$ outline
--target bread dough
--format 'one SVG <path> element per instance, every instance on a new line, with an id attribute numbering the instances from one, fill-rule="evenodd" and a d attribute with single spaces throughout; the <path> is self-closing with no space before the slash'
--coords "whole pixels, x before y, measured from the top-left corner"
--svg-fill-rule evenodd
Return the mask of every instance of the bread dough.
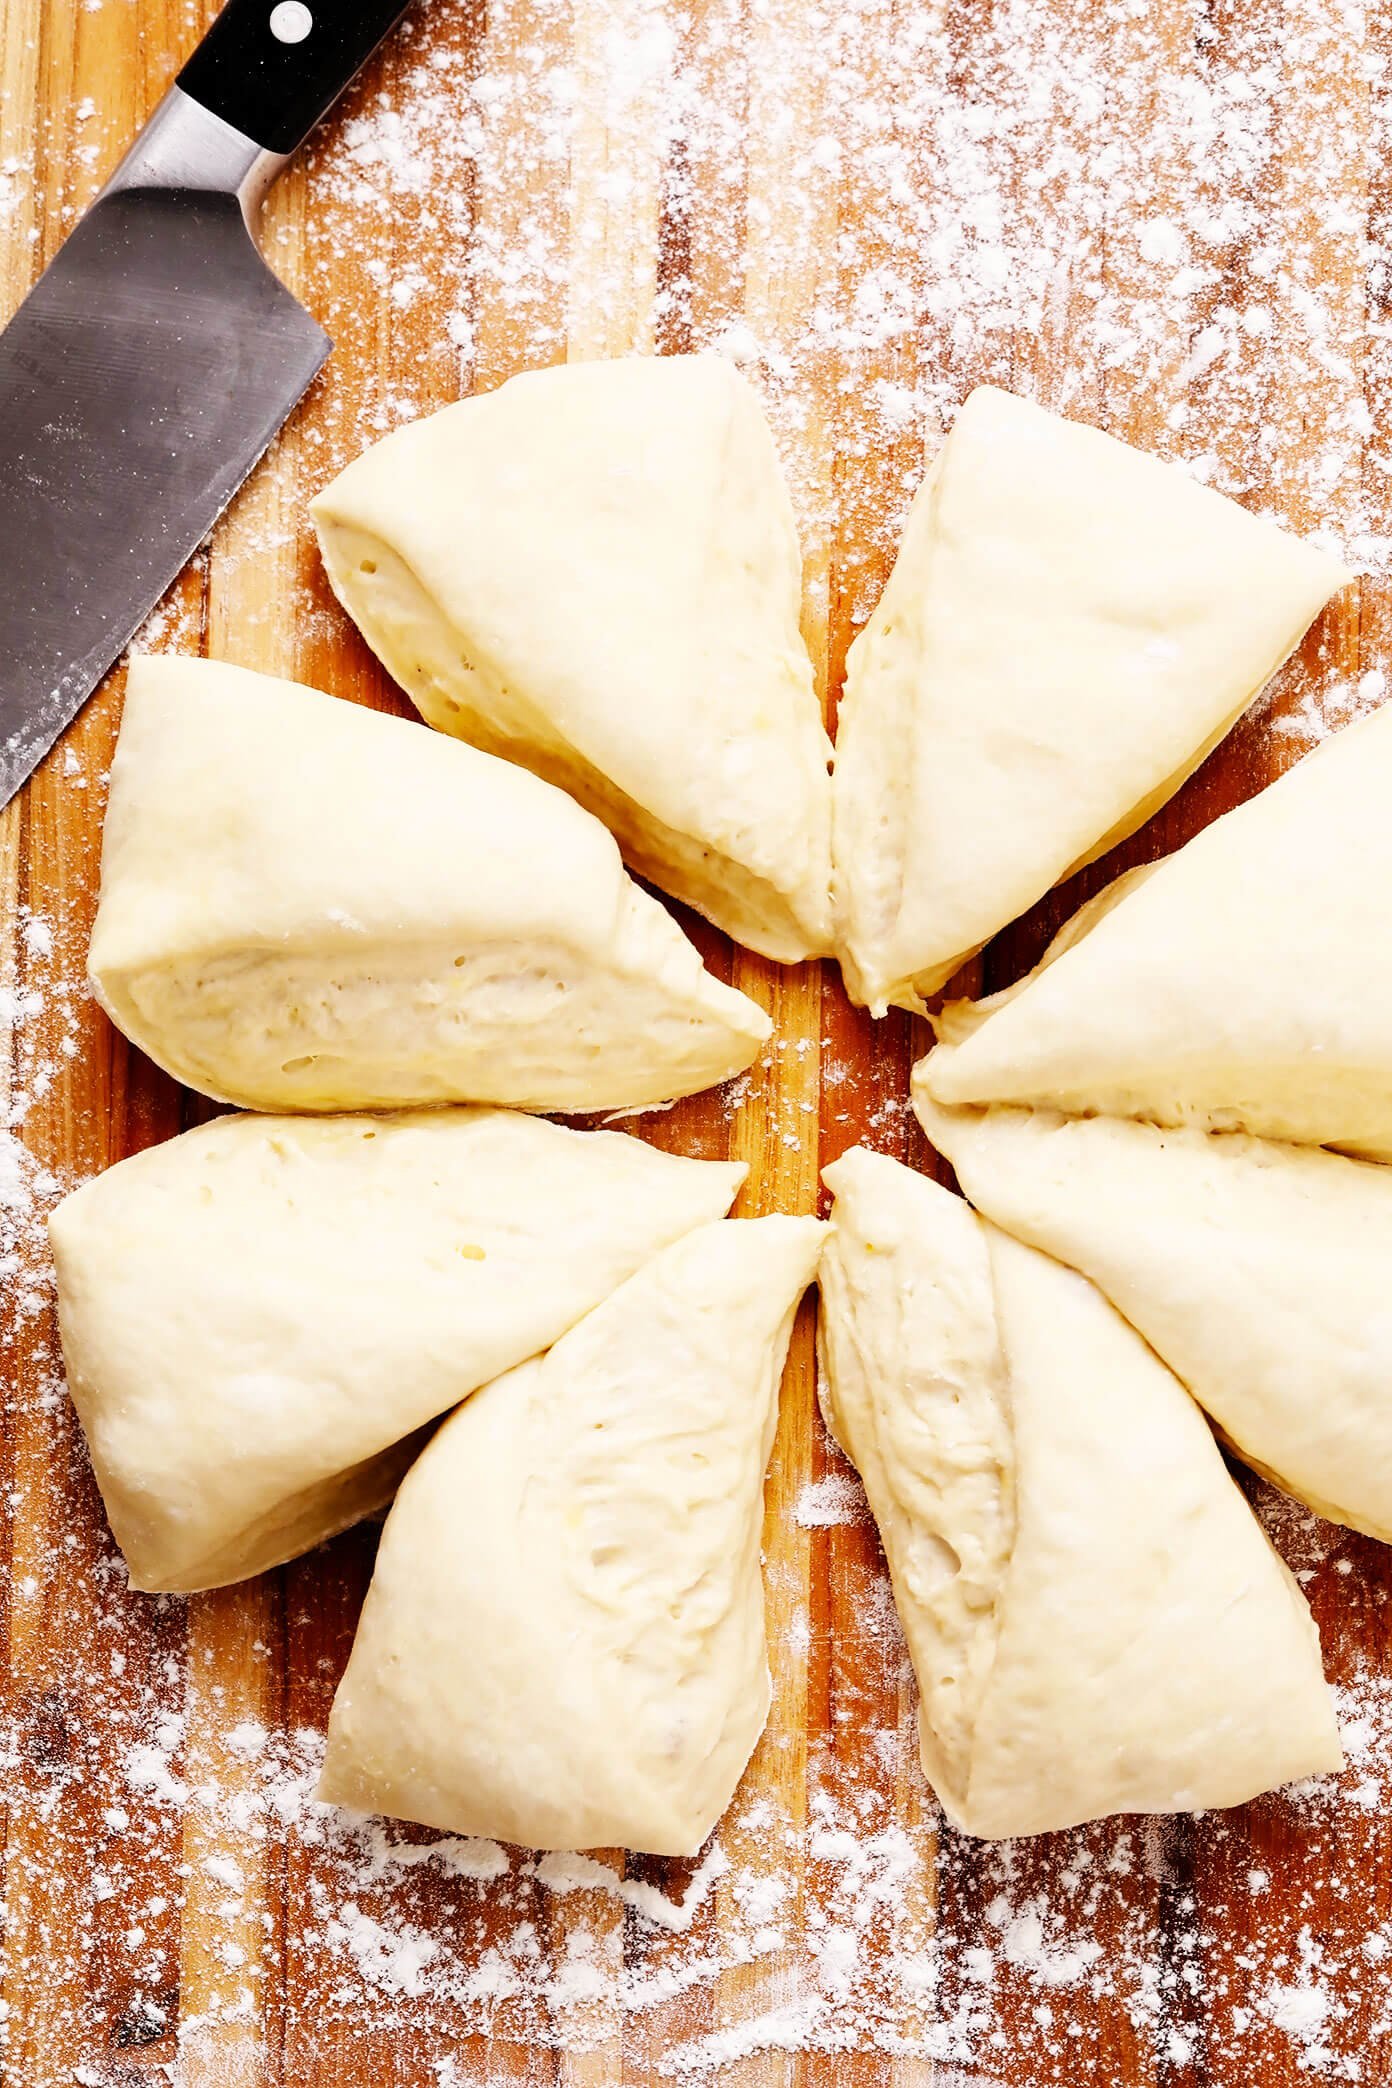
<path id="1" fill-rule="evenodd" d="M 837 925 L 848 992 L 880 1015 L 890 1004 L 919 1009 L 982 944 L 1064 877 L 1138 828 L 1200 763 L 1295 645 L 1322 604 L 1352 576 L 1335 560 L 1199 485 L 1178 469 L 990 386 L 972 392 L 911 509 L 902 548 L 878 608 L 850 651 L 838 729 L 834 801 Z"/>
<path id="2" fill-rule="evenodd" d="M 948 1110 L 932 1103 L 918 1083 L 914 1099 L 927 1134 L 950 1159 L 968 1198 L 995 1223 L 1091 1277 L 1187 1386 L 1245 1460 L 1323 1515 L 1392 1542 L 1392 1320 L 1387 1301 L 1392 1254 L 1392 1171 L 1331 1153 L 1227 1134 L 1169 1130 L 1122 1119 L 1065 1119 L 1049 1112 Z"/>
<path id="3" fill-rule="evenodd" d="M 226 1117 L 124 1161 L 64 1199 L 50 1220 L 68 1377 L 113 1529 L 137 1589 L 189 1590 L 232 1582 L 294 1556 L 385 1503 L 420 1441 L 403 1441 L 486 1381 L 552 1342 L 660 1249 L 729 1208 L 744 1167 L 672 1157 L 618 1132 L 578 1132 L 501 1110 L 463 1110 L 325 1119 Z"/>
<path id="4" fill-rule="evenodd" d="M 1335 735 L 1264 792 L 1210 825 L 1176 854 L 1120 882 L 1080 915 L 1042 967 L 1003 995 L 944 1011 L 941 1046 L 927 1061 L 922 1087 L 941 1103 L 1025 1103 L 1256 1134 L 1392 1158 L 1392 969 L 1368 959 L 1384 945 L 1392 902 L 1392 704 Z"/>
<path id="5" fill-rule="evenodd" d="M 478 1100 L 543 1111 L 588 1111 L 650 1105 L 706 1087 L 747 1067 L 771 1030 L 756 1004 L 715 979 L 661 906 L 627 877 L 611 835 L 566 796 L 522 770 L 398 720 L 294 685 L 200 659 L 146 658 L 132 663 L 104 836 L 101 901 L 91 942 L 90 983 L 117 1026 L 176 1078 L 216 1098 L 255 1108 L 299 1112 Z"/>
<path id="6" fill-rule="evenodd" d="M 760 1568 L 763 1475 L 774 1433 L 778 1385 L 797 1301 L 812 1276 L 824 1228 L 814 1219 L 776 1217 L 706 1226 L 659 1255 L 542 1358 L 487 1386 L 442 1428 L 406 1479 L 389 1518 L 349 1666 L 334 1703 L 320 1797 L 453 1830 L 544 1848 L 622 1845 L 667 1856 L 695 1853 L 727 1805 L 766 1719 L 769 1695 Z"/>
<path id="7" fill-rule="evenodd" d="M 952 1821 L 987 1838 L 1050 1831 L 1114 1813 L 1179 1811 L 1235 1804 L 1287 1780 L 1337 1767 L 1342 1758 L 1314 1626 L 1304 1599 L 1230 1480 L 1209 1430 L 1181 1386 L 1087 1281 L 980 1221 L 962 1200 L 892 1161 L 857 1148 L 825 1171 L 837 1198 L 821 1273 L 827 1423 L 860 1469 L 878 1521 L 921 1693 L 922 1763 Z"/>
<path id="8" fill-rule="evenodd" d="M 799 627 L 802 559 L 773 441 L 755 394 L 726 360 L 703 355 L 588 363 L 536 371 L 397 430 L 357 460 L 312 503 L 326 566 L 338 599 L 431 724 L 527 766 L 567 790 L 612 828 L 631 866 L 754 949 L 788 963 L 830 948 L 830 752 Z"/>

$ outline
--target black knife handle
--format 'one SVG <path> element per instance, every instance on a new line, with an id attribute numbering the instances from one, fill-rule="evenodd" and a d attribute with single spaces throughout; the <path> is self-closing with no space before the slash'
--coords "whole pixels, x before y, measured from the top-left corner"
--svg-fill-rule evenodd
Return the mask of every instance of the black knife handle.
<path id="1" fill-rule="evenodd" d="M 177 78 L 183 92 L 267 151 L 283 155 L 294 151 L 404 13 L 409 0 L 229 0 Z"/>

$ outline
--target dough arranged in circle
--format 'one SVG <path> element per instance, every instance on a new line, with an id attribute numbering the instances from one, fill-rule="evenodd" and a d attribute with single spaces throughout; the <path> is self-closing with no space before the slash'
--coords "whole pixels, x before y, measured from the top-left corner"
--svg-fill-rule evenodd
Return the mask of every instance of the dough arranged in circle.
<path id="1" fill-rule="evenodd" d="M 837 951 L 852 1000 L 919 1010 L 961 962 L 1059 879 L 1141 825 L 1215 745 L 1347 574 L 1342 566 L 1148 457 L 988 387 L 972 395 L 918 497 L 886 595 L 851 655 L 835 777 L 799 619 L 802 562 L 771 435 L 755 396 L 724 360 L 702 354 L 541 370 L 397 431 L 350 466 L 313 505 L 333 589 L 436 733 L 291 683 L 196 659 L 136 659 L 114 766 L 89 978 L 115 1022 L 177 1080 L 249 1109 L 143 1153 L 69 1196 L 52 1217 L 64 1358 L 112 1525 L 138 1589 L 212 1588 L 274 1566 L 394 1501 L 329 1733 L 323 1798 L 534 1847 L 697 1852 L 731 1799 L 769 1710 L 760 1553 L 763 1483 L 797 1301 L 821 1264 L 825 1418 L 866 1480 L 921 1688 L 922 1761 L 952 1820 L 982 1837 L 1050 1831 L 1113 1813 L 1224 1806 L 1341 1760 L 1310 1612 L 1231 1481 L 1191 1392 L 1245 1457 L 1325 1513 L 1392 1539 L 1392 1451 L 1381 1280 L 1392 1254 L 1392 1174 L 1317 1145 L 1392 1155 L 1392 1002 L 1360 968 L 1391 894 L 1392 705 L 1170 859 L 1118 881 L 1010 994 L 945 1010 L 913 1101 L 972 1202 L 862 1148 L 827 1169 L 835 1217 L 724 1220 L 745 1171 L 540 1117 L 660 1106 L 745 1070 L 772 1034 L 762 1009 L 720 981 L 624 863 L 784 963 Z M 1309 1146 L 1212 1133 L 1233 1123 Z"/>

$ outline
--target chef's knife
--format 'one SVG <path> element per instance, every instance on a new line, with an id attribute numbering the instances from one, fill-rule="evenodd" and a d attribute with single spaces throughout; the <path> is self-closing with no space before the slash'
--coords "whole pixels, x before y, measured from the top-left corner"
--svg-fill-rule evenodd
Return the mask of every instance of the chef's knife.
<path id="1" fill-rule="evenodd" d="M 402 13 L 406 0 L 230 0 L 125 158 L 0 337 L 0 807 L 7 802 L 57 738 L 209 530 L 326 359 L 332 343 L 261 259 L 252 233 L 267 187 Z"/>

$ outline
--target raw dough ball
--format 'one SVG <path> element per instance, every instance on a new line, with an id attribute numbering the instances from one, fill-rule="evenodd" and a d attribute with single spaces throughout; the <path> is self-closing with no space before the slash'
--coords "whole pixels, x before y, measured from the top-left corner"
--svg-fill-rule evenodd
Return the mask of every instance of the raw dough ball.
<path id="1" fill-rule="evenodd" d="M 334 1703 L 320 1797 L 445 1828 L 540 1847 L 626 1846 L 669 1856 L 696 1852 L 725 1808 L 764 1724 L 769 1701 L 760 1562 L 763 1475 L 774 1434 L 778 1386 L 796 1304 L 813 1273 L 824 1229 L 814 1219 L 776 1217 L 703 1227 L 651 1262 L 549 1352 L 484 1389 L 442 1428 L 406 1479 L 388 1520 L 351 1661 Z"/>
<path id="2" fill-rule="evenodd" d="M 857 1148 L 825 1171 L 837 1198 L 821 1273 L 827 1423 L 861 1471 L 881 1532 L 920 1690 L 923 1767 L 954 1824 L 983 1837 L 1051 1831 L 1112 1813 L 1178 1811 L 1236 1804 L 1285 1781 L 1337 1767 L 1342 1756 L 1314 1626 L 1303 1598 L 1232 1483 L 1211 1434 L 1182 1387 L 1087 1281 L 980 1221 L 962 1200 L 892 1161 Z"/>
<path id="3" fill-rule="evenodd" d="M 419 1442 L 412 1434 L 502 1370 L 543 1349 L 662 1248 L 728 1209 L 744 1167 L 674 1158 L 621 1133 L 577 1132 L 509 1112 L 463 1109 L 392 1117 L 224 1118 L 124 1161 L 67 1197 L 51 1217 L 64 1359 L 112 1526 L 137 1588 L 189 1590 L 231 1582 L 290 1558 L 386 1503 Z"/>
<path id="4" fill-rule="evenodd" d="M 774 445 L 756 396 L 725 360 L 707 355 L 588 363 L 533 372 L 398 430 L 354 462 L 312 505 L 332 587 L 375 651 L 434 726 L 523 764 L 567 790 L 611 827 L 632 867 L 762 954 L 788 963 L 830 948 L 830 752 L 799 627 L 802 559 Z"/>
<path id="5" fill-rule="evenodd" d="M 1199 764 L 1296 644 L 1321 605 L 1352 576 L 1333 558 L 1254 517 L 1171 466 L 988 386 L 969 397 L 911 510 L 901 551 L 878 608 L 850 651 L 835 754 L 835 883 L 843 967 L 851 995 L 882 1015 L 889 1004 L 919 1009 L 981 945 L 1058 881 L 1138 828 Z"/>
<path id="6" fill-rule="evenodd" d="M 946 1110 L 925 1095 L 921 1067 L 915 1079 L 915 1105 L 928 1136 L 950 1158 L 967 1196 L 990 1220 L 1090 1277 L 1182 1380 L 1246 1461 L 1332 1519 L 1392 1542 L 1392 1321 L 1387 1300 L 1392 1254 L 1392 1171 L 1332 1153 L 1227 1134 L 1175 1131 L 1120 1119 L 1066 1120 L 1051 1112 Z"/>
<path id="7" fill-rule="evenodd" d="M 719 1082 L 749 1065 L 771 1028 L 754 1003 L 713 978 L 665 910 L 627 877 L 611 835 L 567 797 L 524 771 L 394 718 L 294 685 L 200 659 L 146 658 L 132 662 L 106 823 L 100 905 L 89 954 L 92 988 L 121 1029 L 173 1076 L 219 1099 L 290 1112 L 482 1100 L 527 1109 L 583 1112 L 659 1103 Z"/>
<path id="8" fill-rule="evenodd" d="M 1392 1158 L 1392 968 L 1379 960 L 1392 907 L 1392 704 L 1338 733 L 1266 790 L 1209 826 L 1169 859 L 1127 874 L 1070 922 L 1037 971 L 990 1001 L 949 1006 L 940 1023 L 943 1045 L 923 1064 L 921 1090 L 941 1103 L 1020 1103 L 1229 1130 Z"/>

